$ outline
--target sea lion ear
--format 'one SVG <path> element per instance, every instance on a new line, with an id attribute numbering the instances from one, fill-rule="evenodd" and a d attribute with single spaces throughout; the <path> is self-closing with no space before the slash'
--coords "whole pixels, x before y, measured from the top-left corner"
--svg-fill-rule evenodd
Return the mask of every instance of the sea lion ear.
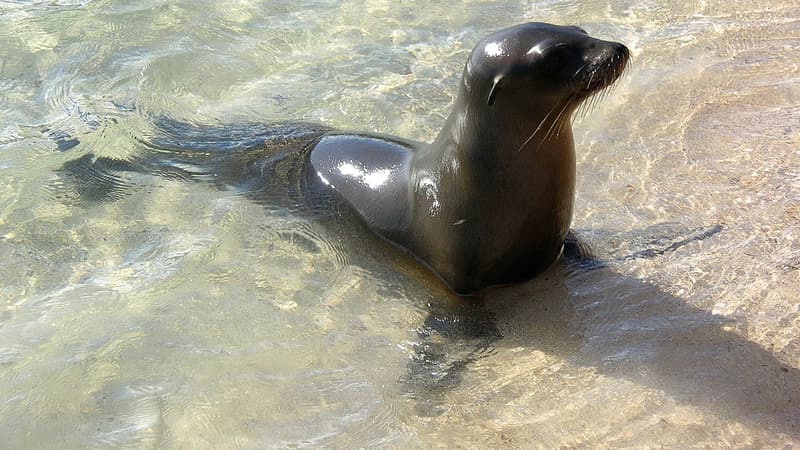
<path id="1" fill-rule="evenodd" d="M 502 80 L 504 76 L 498 75 L 493 79 L 493 84 L 490 90 L 487 101 L 487 106 L 491 106 L 494 102 Z"/>

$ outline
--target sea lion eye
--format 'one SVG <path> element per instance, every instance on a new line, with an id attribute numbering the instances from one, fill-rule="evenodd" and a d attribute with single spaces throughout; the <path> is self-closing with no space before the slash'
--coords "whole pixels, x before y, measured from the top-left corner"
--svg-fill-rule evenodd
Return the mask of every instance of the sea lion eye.
<path id="1" fill-rule="evenodd" d="M 567 44 L 563 43 L 560 43 L 548 49 L 546 57 L 546 62 L 549 67 L 554 68 L 564 67 L 574 56 L 574 48 Z"/>

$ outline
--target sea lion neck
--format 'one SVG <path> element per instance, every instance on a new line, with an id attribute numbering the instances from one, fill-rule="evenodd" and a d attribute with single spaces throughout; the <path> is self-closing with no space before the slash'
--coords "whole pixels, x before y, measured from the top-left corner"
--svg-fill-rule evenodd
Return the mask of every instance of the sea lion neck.
<path id="1" fill-rule="evenodd" d="M 528 260 L 530 270 L 539 271 L 556 259 L 571 219 L 575 182 L 575 159 L 570 119 L 573 105 L 494 109 L 471 100 L 480 96 L 461 93 L 436 140 L 415 149 L 409 173 L 412 203 L 410 215 L 411 229 L 430 231 L 409 233 L 405 246 L 427 263 L 457 292 L 462 293 L 505 281 L 507 274 L 516 270 L 508 261 Z"/>
<path id="2" fill-rule="evenodd" d="M 482 96 L 468 92 L 462 85 L 459 95 L 445 123 L 433 143 L 420 148 L 418 155 L 430 164 L 436 158 L 440 158 L 443 166 L 457 166 L 463 168 L 472 165 L 484 172 L 490 171 L 500 163 L 518 162 L 522 159 L 530 159 L 529 152 L 544 152 L 557 151 L 563 144 L 565 135 L 569 135 L 571 141 L 571 117 L 577 105 L 569 99 L 558 99 L 544 98 L 539 101 L 515 105 L 486 105 L 480 100 Z"/>

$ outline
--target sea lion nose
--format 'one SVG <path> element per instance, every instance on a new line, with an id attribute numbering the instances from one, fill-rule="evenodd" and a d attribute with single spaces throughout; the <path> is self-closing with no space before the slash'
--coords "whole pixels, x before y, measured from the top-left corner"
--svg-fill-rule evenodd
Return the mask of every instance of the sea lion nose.
<path id="1" fill-rule="evenodd" d="M 620 43 L 608 41 L 597 40 L 588 45 L 588 48 L 593 51 L 587 53 L 586 58 L 588 60 L 593 60 L 598 62 L 616 59 L 627 59 L 629 55 L 629 51 L 626 46 Z"/>

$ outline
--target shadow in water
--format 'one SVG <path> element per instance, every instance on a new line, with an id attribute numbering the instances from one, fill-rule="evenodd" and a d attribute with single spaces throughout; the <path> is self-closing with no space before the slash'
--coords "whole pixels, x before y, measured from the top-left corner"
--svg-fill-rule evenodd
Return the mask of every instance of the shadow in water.
<path id="1" fill-rule="evenodd" d="M 436 361 L 427 350 L 421 351 L 408 367 L 414 384 L 406 388 L 414 391 L 418 412 L 427 415 L 440 413 L 448 392 L 453 390 L 472 362 L 503 347 L 524 347 L 541 351 L 577 367 L 589 367 L 600 375 L 631 381 L 645 388 L 658 390 L 680 403 L 694 406 L 724 419 L 747 423 L 768 430 L 800 438 L 800 370 L 780 361 L 774 354 L 737 333 L 738 324 L 691 305 L 685 300 L 661 291 L 658 287 L 616 272 L 605 266 L 561 262 L 538 278 L 522 285 L 487 291 L 467 307 L 448 300 L 432 311 L 428 321 L 448 325 L 445 331 L 436 331 Z M 420 348 L 427 349 L 429 337 L 424 335 Z"/>
<path id="2" fill-rule="evenodd" d="M 445 295 L 450 301 L 445 304 L 429 304 L 430 311 L 423 324 L 416 329 L 420 340 L 414 347 L 414 353 L 408 365 L 408 373 L 401 380 L 407 396 L 414 401 L 415 411 L 419 416 L 435 416 L 442 413 L 447 393 L 461 383 L 464 372 L 471 364 L 479 359 L 494 354 L 494 344 L 503 337 L 492 314 L 477 302 L 468 302 L 447 293 Z"/>

